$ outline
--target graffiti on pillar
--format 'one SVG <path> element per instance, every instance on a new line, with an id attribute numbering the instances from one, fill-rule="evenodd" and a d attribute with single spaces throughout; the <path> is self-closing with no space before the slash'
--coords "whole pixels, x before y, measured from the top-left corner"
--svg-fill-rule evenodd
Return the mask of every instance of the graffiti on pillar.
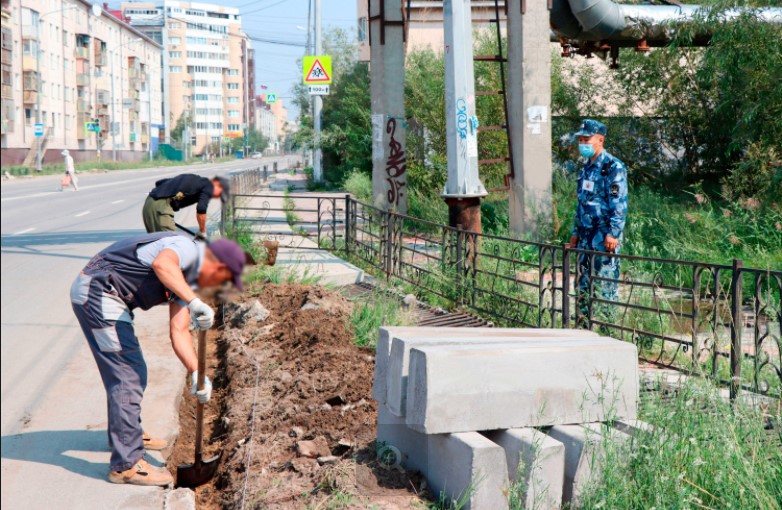
<path id="1" fill-rule="evenodd" d="M 467 137 L 468 120 L 467 109 L 467 104 L 463 98 L 459 98 L 456 102 L 456 121 L 457 131 L 461 139 L 466 139 Z"/>
<path id="2" fill-rule="evenodd" d="M 386 172 L 387 176 L 386 180 L 389 184 L 389 188 L 387 196 L 390 203 L 398 207 L 400 199 L 404 194 L 403 189 L 406 185 L 404 178 L 402 177 L 406 172 L 406 155 L 401 143 L 395 139 L 396 123 L 396 118 L 389 118 L 386 127 L 386 131 L 389 135 L 389 154 L 386 163 Z"/>

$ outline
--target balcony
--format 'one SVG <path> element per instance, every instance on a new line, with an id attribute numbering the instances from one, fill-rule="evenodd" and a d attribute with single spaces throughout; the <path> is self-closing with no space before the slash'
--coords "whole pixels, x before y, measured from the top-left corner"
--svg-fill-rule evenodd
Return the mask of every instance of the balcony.
<path id="1" fill-rule="evenodd" d="M 139 114 L 138 112 L 133 110 L 129 110 L 128 114 L 129 118 L 129 121 L 138 121 L 139 119 Z"/>
<path id="2" fill-rule="evenodd" d="M 2 91 L 1 97 L 4 98 L 12 99 L 13 97 L 13 89 L 11 85 L 9 85 L 3 84 L 1 89 Z"/>
<path id="3" fill-rule="evenodd" d="M 22 67 L 23 71 L 36 71 L 37 67 L 37 62 L 35 56 L 29 55 L 23 55 L 22 62 Z"/>
<path id="4" fill-rule="evenodd" d="M 128 69 L 128 77 L 130 80 L 139 79 L 141 75 L 140 70 L 140 69 L 132 67 Z"/>
<path id="5" fill-rule="evenodd" d="M 140 137 L 140 142 L 143 144 L 148 144 L 149 142 L 149 136 L 145 134 L 142 134 Z"/>
<path id="6" fill-rule="evenodd" d="M 1 134 L 6 134 L 13 133 L 14 131 L 14 121 L 11 119 L 1 119 L 0 124 Z"/>
<path id="7" fill-rule="evenodd" d="M 26 104 L 33 104 L 37 102 L 38 98 L 38 92 L 34 90 L 24 90 L 23 93 L 23 103 Z"/>
<path id="8" fill-rule="evenodd" d="M 90 77 L 88 73 L 78 73 L 76 76 L 76 80 L 77 86 L 89 86 L 90 82 Z"/>
<path id="9" fill-rule="evenodd" d="M 25 24 L 22 27 L 22 39 L 38 39 L 39 35 L 39 31 L 38 24 L 29 25 Z"/>
<path id="10" fill-rule="evenodd" d="M 1 55 L 3 64 L 4 63 L 9 63 L 9 65 L 12 61 L 12 49 L 3 47 L 1 50 Z"/>
<path id="11" fill-rule="evenodd" d="M 140 94 L 138 90 L 131 89 L 128 94 L 129 98 L 134 99 L 139 99 Z"/>
<path id="12" fill-rule="evenodd" d="M 74 55 L 76 59 L 85 60 L 89 60 L 89 47 L 77 46 L 74 50 Z"/>
<path id="13" fill-rule="evenodd" d="M 133 143 L 137 141 L 137 135 L 135 132 L 131 132 L 129 135 L 129 140 L 132 144 Z"/>
<path id="14" fill-rule="evenodd" d="M 84 140 L 87 138 L 87 134 L 86 127 L 84 122 L 77 122 L 76 131 L 76 139 L 79 140 Z"/>
<path id="15" fill-rule="evenodd" d="M 97 66 L 104 66 L 108 65 L 108 56 L 106 52 L 104 51 L 99 51 L 101 50 L 95 52 L 94 57 L 94 65 Z"/>
<path id="16" fill-rule="evenodd" d="M 96 90 L 97 104 L 102 105 L 108 105 L 110 102 L 110 95 L 108 91 L 101 89 Z"/>
<path id="17" fill-rule="evenodd" d="M 89 112 L 91 108 L 88 100 L 81 98 L 80 98 L 76 100 L 77 112 L 83 113 L 84 112 Z"/>

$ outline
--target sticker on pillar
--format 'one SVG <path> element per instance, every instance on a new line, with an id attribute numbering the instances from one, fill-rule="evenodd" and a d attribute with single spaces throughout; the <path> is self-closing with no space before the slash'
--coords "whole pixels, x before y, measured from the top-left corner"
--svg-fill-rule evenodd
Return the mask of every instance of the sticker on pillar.
<path id="1" fill-rule="evenodd" d="M 384 128 L 383 122 L 384 118 L 384 114 L 374 114 L 371 116 L 372 132 L 372 160 L 382 160 L 384 157 L 383 132 Z"/>
<path id="2" fill-rule="evenodd" d="M 548 121 L 548 107 L 540 105 L 535 106 L 531 106 L 527 108 L 528 118 L 529 123 L 540 123 Z"/>
<path id="3" fill-rule="evenodd" d="M 541 123 L 536 122 L 534 123 L 528 124 L 527 126 L 529 129 L 531 134 L 535 135 L 539 135 L 542 133 L 541 128 Z"/>
<path id="4" fill-rule="evenodd" d="M 478 157 L 478 152 L 477 137 L 473 136 L 467 139 L 467 154 L 468 158 Z"/>

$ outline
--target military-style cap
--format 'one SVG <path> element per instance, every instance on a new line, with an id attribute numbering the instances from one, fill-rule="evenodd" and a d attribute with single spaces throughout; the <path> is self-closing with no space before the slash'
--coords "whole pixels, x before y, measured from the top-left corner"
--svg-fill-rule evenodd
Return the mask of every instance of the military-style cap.
<path id="1" fill-rule="evenodd" d="M 603 123 L 590 119 L 583 119 L 579 127 L 579 131 L 575 133 L 575 136 L 591 136 L 596 134 L 605 135 L 607 134 L 607 127 Z"/>

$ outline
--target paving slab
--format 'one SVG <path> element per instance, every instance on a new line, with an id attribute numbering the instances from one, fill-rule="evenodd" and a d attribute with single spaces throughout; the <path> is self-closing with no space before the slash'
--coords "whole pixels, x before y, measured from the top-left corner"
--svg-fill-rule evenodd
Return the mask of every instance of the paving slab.
<path id="1" fill-rule="evenodd" d="M 589 336 L 599 336 L 595 333 L 581 330 L 533 328 L 479 328 L 447 327 L 443 328 L 433 327 L 398 326 L 384 326 L 379 328 L 377 344 L 372 398 L 379 401 L 384 401 L 387 390 L 387 378 L 392 342 L 394 335 L 400 336 L 409 335 L 425 335 L 429 333 L 437 335 L 450 335 L 454 337 L 473 336 L 479 330 L 481 335 L 490 336 L 506 336 L 510 334 L 523 334 L 527 332 L 548 332 L 552 333 L 559 332 L 580 331 Z"/>
<path id="2" fill-rule="evenodd" d="M 409 353 L 411 348 L 429 345 L 479 345 L 515 343 L 543 343 L 547 345 L 558 340 L 570 341 L 580 338 L 594 338 L 598 336 L 594 333 L 582 330 L 529 330 L 522 333 L 510 333 L 505 329 L 483 328 L 471 328 L 453 333 L 436 331 L 436 330 L 423 333 L 407 333 L 394 336 L 391 345 L 391 351 L 389 359 L 386 384 L 387 388 L 385 403 L 391 411 L 399 416 L 405 415 L 409 366 Z"/>
<path id="3" fill-rule="evenodd" d="M 637 350 L 635 344 L 599 337 L 593 339 L 583 338 L 548 346 L 540 343 L 496 346 L 462 345 L 438 346 L 421 346 L 410 351 L 406 423 L 417 431 L 431 434 L 582 423 L 603 421 L 608 416 L 624 419 L 636 419 L 638 391 Z"/>
<path id="4" fill-rule="evenodd" d="M 512 492 L 517 492 L 522 498 L 523 508 L 531 510 L 558 510 L 561 506 L 565 467 L 565 448 L 562 443 L 534 428 L 522 428 L 483 432 L 485 436 L 493 442 L 503 447 L 505 451 Z"/>
<path id="5" fill-rule="evenodd" d="M 605 459 L 605 451 L 606 431 L 610 432 L 610 440 L 620 442 L 629 440 L 630 436 L 618 430 L 608 428 L 602 424 L 596 423 L 591 423 L 580 425 L 558 425 L 551 428 L 548 432 L 548 436 L 563 444 L 565 448 L 565 477 L 563 489 L 563 504 L 577 506 L 582 493 L 591 483 L 597 483 L 602 475 L 603 463 Z"/>

